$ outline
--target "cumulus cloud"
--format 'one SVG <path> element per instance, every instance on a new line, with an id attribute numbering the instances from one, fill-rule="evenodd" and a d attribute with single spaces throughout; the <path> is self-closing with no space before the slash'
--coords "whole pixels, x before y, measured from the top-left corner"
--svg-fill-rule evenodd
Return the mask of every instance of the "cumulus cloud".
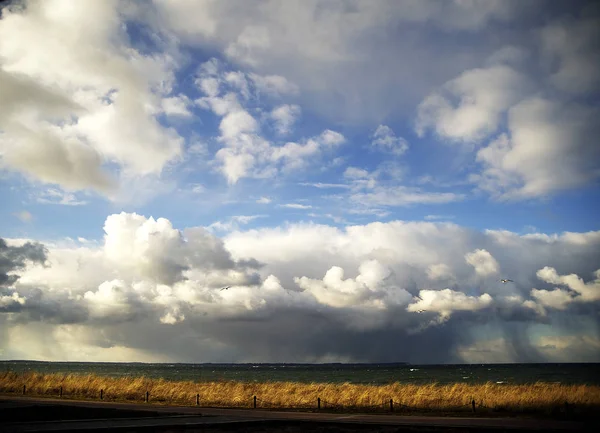
<path id="1" fill-rule="evenodd" d="M 164 113 L 168 116 L 177 116 L 185 118 L 188 118 L 193 116 L 189 109 L 190 102 L 189 98 L 185 95 L 180 95 L 176 96 L 170 97 L 162 99 L 162 109 Z"/>
<path id="2" fill-rule="evenodd" d="M 196 83 L 205 96 L 195 101 L 200 107 L 208 109 L 221 118 L 219 126 L 220 134 L 218 140 L 224 145 L 216 152 L 216 159 L 219 163 L 221 172 L 225 175 L 230 184 L 234 184 L 243 178 L 263 178 L 272 176 L 280 172 L 287 172 L 306 167 L 309 159 L 313 159 L 343 143 L 346 139 L 340 133 L 327 129 L 317 136 L 308 139 L 300 143 L 288 142 L 281 146 L 276 146 L 262 136 L 260 123 L 244 104 L 243 100 L 249 98 L 250 88 L 259 93 L 264 91 L 264 85 L 274 80 L 254 74 L 245 74 L 240 71 L 224 71 L 221 63 L 214 58 L 201 65 Z M 297 105 L 284 104 L 273 108 L 269 117 L 276 122 L 275 127 L 280 134 L 288 134 L 295 120 L 301 114 Z M 235 79 L 230 78 L 234 72 Z"/>
<path id="3" fill-rule="evenodd" d="M 555 192 L 574 188 L 596 180 L 600 174 L 600 151 L 593 141 L 598 134 L 598 109 L 575 103 L 562 103 L 538 97 L 534 97 L 525 100 L 511 108 L 508 113 L 508 134 L 502 134 L 477 152 L 477 159 L 483 166 L 482 174 L 471 177 L 481 189 L 502 200 L 518 200 L 543 196 Z"/>
<path id="4" fill-rule="evenodd" d="M 281 135 L 285 135 L 290 133 L 293 125 L 296 121 L 300 115 L 301 111 L 299 105 L 292 105 L 286 104 L 278 107 L 272 110 L 270 114 L 273 120 L 276 131 Z"/>
<path id="5" fill-rule="evenodd" d="M 468 142 L 478 141 L 488 136 L 497 130 L 501 121 L 501 115 L 510 107 L 521 99 L 528 88 L 528 82 L 526 77 L 508 66 L 500 65 L 487 68 L 474 69 L 465 72 L 458 77 L 444 84 L 442 91 L 433 93 L 425 98 L 418 107 L 416 130 L 419 136 L 423 136 L 428 129 L 432 129 L 440 137 L 448 140 Z"/>
<path id="6" fill-rule="evenodd" d="M 197 360 L 198 349 L 209 355 L 206 360 L 257 360 L 317 361 L 321 359 L 372 360 L 406 360 L 410 362 L 443 362 L 469 359 L 461 348 L 478 343 L 464 329 L 492 324 L 505 332 L 505 342 L 519 347 L 514 359 L 531 359 L 539 350 L 523 342 L 528 323 L 551 324 L 557 309 L 530 290 L 541 282 L 535 272 L 548 266 L 556 270 L 539 273 L 552 284 L 563 284 L 573 295 L 594 299 L 595 285 L 558 272 L 562 268 L 582 276 L 597 268 L 594 260 L 600 250 L 600 234 L 595 232 L 549 236 L 521 236 L 508 232 L 478 232 L 448 223 L 397 221 L 339 228 L 314 224 L 294 224 L 272 229 L 234 230 L 221 240 L 203 228 L 176 229 L 169 220 L 124 213 L 109 216 L 105 223 L 105 238 L 99 242 L 65 241 L 47 245 L 48 254 L 40 254 L 40 248 L 16 240 L 5 244 L 12 263 L 3 273 L 11 280 L 1 290 L 2 310 L 13 315 L 2 317 L 6 337 L 0 343 L 8 355 L 23 350 L 15 336 L 28 334 L 32 342 L 25 353 L 48 351 L 45 359 L 63 359 L 61 353 L 43 347 L 76 343 L 59 332 L 72 325 L 87 351 L 102 360 L 111 347 L 151 359 Z M 514 280 L 516 284 L 484 283 L 464 257 L 477 251 L 487 251 Z M 585 323 L 592 311 L 575 309 L 572 321 Z M 102 341 L 91 339 L 85 330 L 94 329 Z M 49 336 L 46 340 L 34 338 L 36 331 Z M 37 265 L 46 257 L 46 266 Z M 20 279 L 12 276 L 17 269 Z"/>
<path id="7" fill-rule="evenodd" d="M 325 130 L 318 136 L 309 139 L 304 143 L 289 142 L 282 146 L 274 149 L 271 158 L 273 161 L 278 162 L 282 165 L 282 170 L 295 170 L 306 166 L 307 162 L 307 158 L 317 156 L 323 153 L 334 149 L 345 142 L 344 136 L 337 132 L 329 130 Z"/>
<path id="8" fill-rule="evenodd" d="M 0 286 L 6 286 L 14 284 L 19 278 L 19 275 L 13 272 L 23 270 L 26 266 L 28 262 L 43 264 L 46 260 L 46 250 L 42 244 L 37 243 L 27 242 L 21 245 L 9 245 L 4 239 L 0 238 Z"/>
<path id="9" fill-rule="evenodd" d="M 302 289 L 311 294 L 322 304 L 334 307 L 347 307 L 358 308 L 362 306 L 369 308 L 385 308 L 397 304 L 405 304 L 410 299 L 410 295 L 403 288 L 386 286 L 385 280 L 391 275 L 391 270 L 376 260 L 371 260 L 359 264 L 359 274 L 355 279 L 349 278 L 344 280 L 344 270 L 336 265 L 328 270 L 322 280 L 318 280 L 305 277 L 295 278 L 295 283 Z"/>
<path id="10" fill-rule="evenodd" d="M 24 271 L 29 264 L 45 264 L 47 257 L 46 250 L 42 244 L 27 242 L 20 245 L 9 245 L 4 239 L 0 238 L 0 313 L 20 310 L 27 300 L 19 291 L 15 290 L 14 285 L 20 278 L 19 272 Z"/>
<path id="11" fill-rule="evenodd" d="M 462 292 L 458 292 L 450 289 L 436 290 L 421 290 L 417 299 L 407 307 L 407 311 L 411 312 L 424 311 L 438 312 L 443 320 L 447 320 L 454 311 L 475 311 L 489 307 L 492 303 L 492 297 L 486 293 L 478 297 L 473 296 L 469 296 Z"/>
<path id="12" fill-rule="evenodd" d="M 566 287 L 570 290 L 556 288 L 553 290 L 544 290 L 532 289 L 531 295 L 540 302 L 541 305 L 552 308 L 563 310 L 572 302 L 595 302 L 600 300 L 600 268 L 594 272 L 595 279 L 586 283 L 577 274 L 559 275 L 554 268 L 547 266 L 542 269 L 538 270 L 536 274 L 539 279 L 547 283 Z"/>
<path id="13" fill-rule="evenodd" d="M 121 21 L 123 15 L 122 4 L 112 0 L 100 3 L 85 1 L 79 2 L 76 7 L 67 2 L 57 0 L 49 2 L 27 1 L 25 7 L 6 7 L 0 22 L 0 91 L 3 101 L 0 111 L 0 128 L 5 132 L 0 139 L 3 165 L 46 183 L 54 183 L 71 190 L 92 188 L 104 194 L 112 193 L 117 185 L 114 173 L 106 167 L 114 163 L 124 172 L 140 176 L 159 173 L 166 164 L 180 155 L 182 139 L 173 129 L 165 128 L 156 119 L 162 98 L 168 96 L 174 61 L 168 54 L 145 55 L 129 46 Z"/>
<path id="14" fill-rule="evenodd" d="M 573 300 L 573 295 L 567 291 L 556 289 L 551 291 L 545 290 L 532 289 L 531 293 L 532 297 L 536 299 L 542 306 L 556 309 L 560 310 L 564 310 Z"/>
<path id="15" fill-rule="evenodd" d="M 499 265 L 495 258 L 485 249 L 478 249 L 465 255 L 466 262 L 472 266 L 477 274 L 484 277 L 498 273 L 499 269 Z"/>

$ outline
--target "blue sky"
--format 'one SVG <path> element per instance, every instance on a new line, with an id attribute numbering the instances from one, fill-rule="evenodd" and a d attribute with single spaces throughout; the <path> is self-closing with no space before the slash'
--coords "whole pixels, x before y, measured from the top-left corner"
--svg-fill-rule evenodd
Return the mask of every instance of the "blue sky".
<path id="1" fill-rule="evenodd" d="M 232 305 L 212 293 L 221 284 L 238 285 L 247 314 L 258 314 L 249 293 L 260 288 L 304 293 L 295 305 L 306 313 L 323 304 L 341 318 L 354 308 L 364 314 L 364 326 L 391 326 L 409 336 L 416 305 L 435 314 L 420 325 L 427 332 L 454 333 L 453 319 L 492 308 L 504 319 L 523 314 L 544 331 L 531 334 L 536 359 L 574 360 L 565 355 L 568 351 L 593 360 L 598 336 L 586 308 L 597 308 L 598 207 L 600 167 L 598 112 L 599 79 L 598 10 L 592 2 L 508 1 L 317 1 L 179 2 L 174 0 L 85 2 L 31 1 L 4 6 L 0 27 L 0 234 L 12 249 L 29 240 L 47 245 L 46 271 L 33 261 L 7 268 L 21 278 L 1 293 L 5 307 L 30 316 L 58 292 L 89 315 L 76 325 L 87 336 L 91 325 L 119 316 L 126 324 L 141 283 L 153 286 L 150 304 L 161 326 L 184 326 L 197 333 L 202 308 L 216 308 L 220 315 Z M 60 332 L 69 322 L 56 312 L 56 319 L 32 321 L 25 330 L 15 327 L 0 340 L 6 356 L 65 358 L 36 344 L 22 354 L 10 345 L 21 332 Z M 474 360 L 511 342 L 500 332 L 491 348 L 474 351 L 482 337 L 457 338 L 445 353 L 415 355 L 420 362 Z M 110 356 L 164 359 L 166 348 L 129 340 L 113 344 L 118 355 L 111 355 L 88 343 L 84 352 L 100 360 Z M 206 338 L 222 341 L 210 359 L 258 359 L 256 354 L 234 348 L 240 329 L 225 336 L 208 326 Z M 356 359 L 359 353 L 347 348 L 330 354 L 307 342 L 301 354 L 275 353 L 276 359 Z M 546 328 L 552 314 L 569 310 L 585 324 L 580 334 Z M 194 261 L 198 254 L 192 247 L 229 258 L 206 268 Z M 104 262 L 82 282 L 71 274 L 97 259 Z M 515 287 L 498 289 L 499 277 L 515 274 Z M 389 316 L 399 308 L 408 317 L 390 325 Z M 374 319 L 372 308 L 384 308 L 387 319 Z M 285 310 L 278 297 L 270 313 Z M 178 359 L 196 360 L 182 349 Z M 158 258 L 173 247 L 172 258 Z M 34 302 L 33 286 L 43 294 Z M 263 264 L 248 267 L 251 258 Z M 384 246 L 397 237 L 399 245 Z M 506 360 L 496 353 L 489 360 Z M 377 361 L 393 354 L 379 353 Z"/>

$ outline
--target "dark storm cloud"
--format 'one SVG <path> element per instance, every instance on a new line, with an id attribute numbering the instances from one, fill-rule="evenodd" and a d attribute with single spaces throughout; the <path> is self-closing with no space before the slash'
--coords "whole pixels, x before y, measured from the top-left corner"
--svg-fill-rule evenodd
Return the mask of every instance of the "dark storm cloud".
<path id="1" fill-rule="evenodd" d="M 125 347 L 155 356 L 188 362 L 309 362 L 340 361 L 437 363 L 465 361 L 465 354 L 479 360 L 486 356 L 523 362 L 551 360 L 565 351 L 565 341 L 550 340 L 538 341 L 539 327 L 562 326 L 556 318 L 567 313 L 539 305 L 530 295 L 531 287 L 554 289 L 535 275 L 542 266 L 556 266 L 561 276 L 576 268 L 587 282 L 598 267 L 600 233 L 524 237 L 507 232 L 477 232 L 454 225 L 393 222 L 353 227 L 348 231 L 327 228 L 327 235 L 313 236 L 312 230 L 325 230 L 317 226 L 288 228 L 295 237 L 291 238 L 287 231 L 240 233 L 236 242 L 226 243 L 199 230 L 183 241 L 176 236 L 164 236 L 175 240 L 167 250 L 156 233 L 145 254 L 151 259 L 168 250 L 175 263 L 190 264 L 189 277 L 169 286 L 159 285 L 148 276 L 146 265 L 136 268 L 139 259 L 134 253 L 110 261 L 110 267 L 98 266 L 101 283 L 87 284 L 86 279 L 74 280 L 74 289 L 70 289 L 70 267 L 46 268 L 50 281 L 36 273 L 26 280 L 48 281 L 48 287 L 32 287 L 20 283 L 2 293 L 14 314 L 11 323 L 33 328 L 69 324 L 81 325 L 89 335 L 102 334 L 103 347 Z M 107 251 L 78 249 L 74 260 L 74 251 L 52 250 L 51 260 L 59 266 L 79 263 L 100 264 Z M 580 317 L 568 327 L 576 335 L 595 326 L 585 319 L 597 317 L 593 302 L 574 301 L 567 305 L 569 315 Z M 485 249 L 498 261 L 499 273 L 481 275 L 464 257 L 477 249 Z M 444 263 L 453 274 L 448 281 L 429 278 L 429 264 Z M 228 291 L 220 291 L 220 280 L 232 274 L 237 281 Z M 502 343 L 482 341 L 478 329 L 494 329 L 490 339 L 502 339 Z M 119 253 L 130 249 L 128 237 L 119 230 Z M 341 279 L 324 276 L 335 265 L 347 272 Z M 590 359 L 590 348 L 576 340 L 578 356 Z M 421 303 L 428 312 L 407 311 L 407 304 Z M 515 284 L 501 284 L 500 277 L 515 279 Z M 306 277 L 302 287 L 294 283 L 294 277 Z M 258 263 L 264 263 L 259 273 L 253 270 Z M 360 284 L 371 281 L 368 291 Z M 411 297 L 429 295 L 419 300 Z"/>
<path id="2" fill-rule="evenodd" d="M 9 246 L 3 238 L 0 238 L 0 286 L 8 286 L 13 284 L 18 280 L 19 276 L 11 273 L 23 269 L 28 262 L 34 263 L 45 264 L 47 257 L 47 249 L 41 244 L 28 242 L 20 246 Z"/>

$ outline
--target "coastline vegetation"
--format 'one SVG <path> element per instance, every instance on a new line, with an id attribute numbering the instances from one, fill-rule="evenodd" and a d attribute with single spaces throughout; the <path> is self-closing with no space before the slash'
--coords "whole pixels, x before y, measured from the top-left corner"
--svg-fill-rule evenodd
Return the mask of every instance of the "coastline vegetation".
<path id="1" fill-rule="evenodd" d="M 62 398 L 99 400 L 101 389 L 103 401 L 118 401 L 143 402 L 147 392 L 151 403 L 182 405 L 196 405 L 198 394 L 200 406 L 247 408 L 253 407 L 255 395 L 257 408 L 280 409 L 317 409 L 317 398 L 321 399 L 321 410 L 365 411 L 372 410 L 390 411 L 390 398 L 393 402 L 395 412 L 434 412 L 447 413 L 472 412 L 474 399 L 477 413 L 536 413 L 545 414 L 568 413 L 591 413 L 600 409 L 600 385 L 567 385 L 541 382 L 523 385 L 498 384 L 494 383 L 476 384 L 457 383 L 450 385 L 418 385 L 397 383 L 381 385 L 279 382 L 258 382 L 214 381 L 210 382 L 174 381 L 141 377 L 109 377 L 93 375 L 22 373 L 7 371 L 0 373 L 0 394 L 33 396 L 58 397 L 62 394 Z"/>

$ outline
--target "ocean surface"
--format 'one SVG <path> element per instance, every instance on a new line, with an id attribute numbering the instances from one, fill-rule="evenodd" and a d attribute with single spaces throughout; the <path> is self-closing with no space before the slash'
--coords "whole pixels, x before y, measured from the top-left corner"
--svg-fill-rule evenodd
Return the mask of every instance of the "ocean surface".
<path id="1" fill-rule="evenodd" d="M 0 371 L 55 373 L 91 374 L 116 377 L 129 377 L 144 376 L 150 378 L 163 378 L 167 380 L 214 381 L 228 380 L 266 382 L 271 381 L 284 381 L 330 383 L 385 384 L 397 382 L 416 384 L 481 383 L 520 384 L 542 382 L 569 384 L 589 384 L 600 385 L 600 364 L 491 364 L 443 365 L 373 364 L 185 364 L 54 362 L 24 361 L 0 361 Z"/>

